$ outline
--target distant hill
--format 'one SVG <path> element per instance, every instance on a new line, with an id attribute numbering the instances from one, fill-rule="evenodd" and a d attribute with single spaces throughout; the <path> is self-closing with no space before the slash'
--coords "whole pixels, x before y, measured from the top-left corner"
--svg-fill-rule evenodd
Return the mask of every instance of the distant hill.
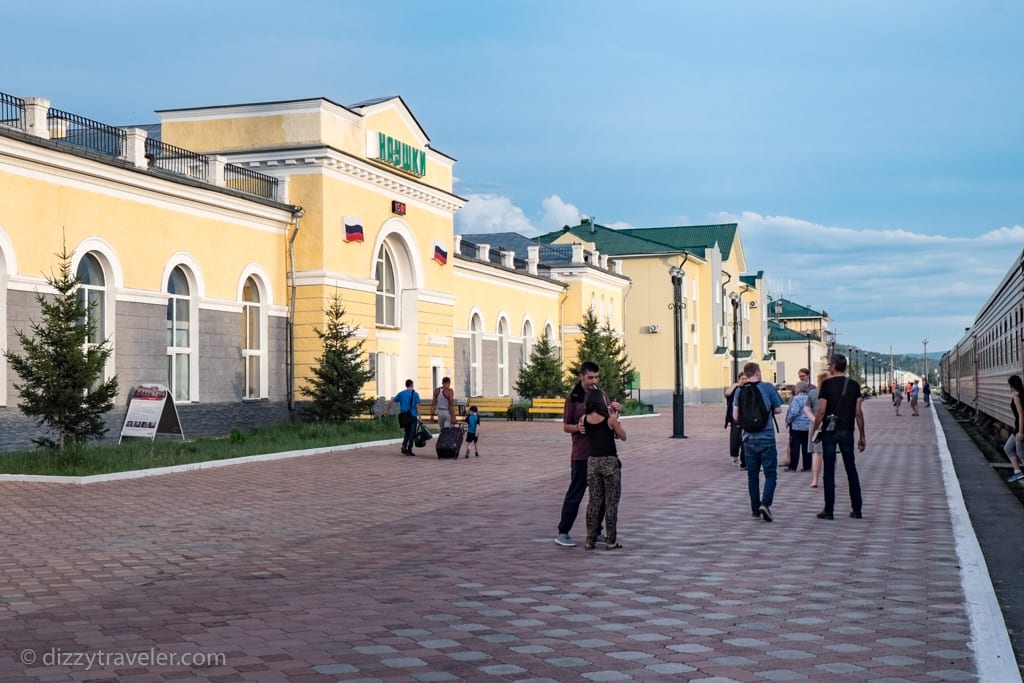
<path id="1" fill-rule="evenodd" d="M 941 351 L 929 352 L 927 355 L 930 362 L 939 360 L 946 353 L 946 349 Z M 902 357 L 911 358 L 923 359 L 924 354 L 918 354 L 910 353 L 908 354 L 901 354 Z"/>

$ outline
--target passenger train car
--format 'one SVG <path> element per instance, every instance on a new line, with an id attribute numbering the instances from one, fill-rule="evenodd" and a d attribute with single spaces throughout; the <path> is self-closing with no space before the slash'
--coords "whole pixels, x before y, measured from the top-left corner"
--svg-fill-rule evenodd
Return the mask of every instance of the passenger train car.
<path id="1" fill-rule="evenodd" d="M 1024 374 L 1024 252 L 1022 252 L 994 292 L 979 312 L 973 324 L 955 346 L 940 359 L 939 370 L 943 397 L 956 406 L 969 409 L 978 417 L 985 416 L 1012 427 L 1013 423 L 1007 379 L 1011 374 Z"/>

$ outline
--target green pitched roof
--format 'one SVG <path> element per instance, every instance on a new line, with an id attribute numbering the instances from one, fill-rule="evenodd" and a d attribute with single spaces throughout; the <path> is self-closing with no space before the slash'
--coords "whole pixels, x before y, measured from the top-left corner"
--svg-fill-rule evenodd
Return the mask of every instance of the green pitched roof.
<path id="1" fill-rule="evenodd" d="M 702 258 L 706 258 L 706 250 L 717 242 L 724 261 L 729 258 L 737 230 L 737 224 L 663 227 L 659 228 L 634 228 L 615 230 L 599 224 L 589 222 L 542 235 L 538 239 L 543 243 L 550 243 L 569 232 L 582 241 L 593 242 L 599 252 L 611 255 L 635 255 L 687 251 Z"/>
<path id="2" fill-rule="evenodd" d="M 738 227 L 736 223 L 723 224 L 650 228 L 635 228 L 620 230 L 626 233 L 665 244 L 681 250 L 688 250 L 703 248 L 709 248 L 717 242 L 722 255 L 722 260 L 728 260 L 736 235 Z"/>
<path id="3" fill-rule="evenodd" d="M 780 297 L 779 299 L 769 300 L 767 316 L 772 319 L 780 318 L 784 319 L 803 318 L 827 318 L 828 314 L 824 311 L 817 311 Z M 781 313 L 777 314 L 776 309 L 777 302 L 781 302 L 782 306 Z"/>
<path id="4" fill-rule="evenodd" d="M 745 284 L 755 289 L 759 280 L 763 279 L 764 271 L 760 269 L 756 274 L 748 275 L 740 275 L 740 281 Z"/>

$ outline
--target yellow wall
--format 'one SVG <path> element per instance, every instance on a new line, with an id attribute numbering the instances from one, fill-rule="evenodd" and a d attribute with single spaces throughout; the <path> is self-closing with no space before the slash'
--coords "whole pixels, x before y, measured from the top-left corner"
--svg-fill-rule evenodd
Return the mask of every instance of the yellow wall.
<path id="1" fill-rule="evenodd" d="M 109 245 L 123 274 L 122 287 L 157 292 L 165 291 L 164 269 L 175 253 L 183 251 L 198 264 L 207 297 L 237 302 L 239 280 L 247 264 L 257 262 L 267 271 L 275 305 L 285 305 L 285 256 L 281 247 L 287 224 L 288 212 L 267 210 L 267 214 L 276 215 L 277 221 L 255 220 L 240 213 L 204 211 L 189 201 L 170 206 L 157 194 L 146 190 L 110 192 L 104 187 L 85 182 L 59 185 L 47 180 L 0 173 L 0 181 L 6 194 L 20 198 L 6 208 L 3 227 L 14 243 L 20 276 L 40 277 L 53 271 L 61 247 L 62 231 L 70 254 L 86 238 L 98 238 Z M 241 219 L 249 219 L 250 225 L 238 224 Z M 263 228 L 255 227 L 254 222 L 264 222 Z"/>

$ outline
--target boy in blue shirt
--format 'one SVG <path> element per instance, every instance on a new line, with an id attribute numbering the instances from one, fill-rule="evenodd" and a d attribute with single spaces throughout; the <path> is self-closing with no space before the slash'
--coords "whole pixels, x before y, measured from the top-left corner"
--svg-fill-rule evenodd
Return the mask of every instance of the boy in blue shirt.
<path id="1" fill-rule="evenodd" d="M 479 457 L 477 444 L 478 440 L 480 418 L 478 414 L 478 410 L 476 406 L 469 407 L 469 414 L 467 418 L 467 431 L 466 438 L 467 448 L 465 458 L 469 459 L 470 444 L 472 444 L 475 453 L 475 457 Z"/>

